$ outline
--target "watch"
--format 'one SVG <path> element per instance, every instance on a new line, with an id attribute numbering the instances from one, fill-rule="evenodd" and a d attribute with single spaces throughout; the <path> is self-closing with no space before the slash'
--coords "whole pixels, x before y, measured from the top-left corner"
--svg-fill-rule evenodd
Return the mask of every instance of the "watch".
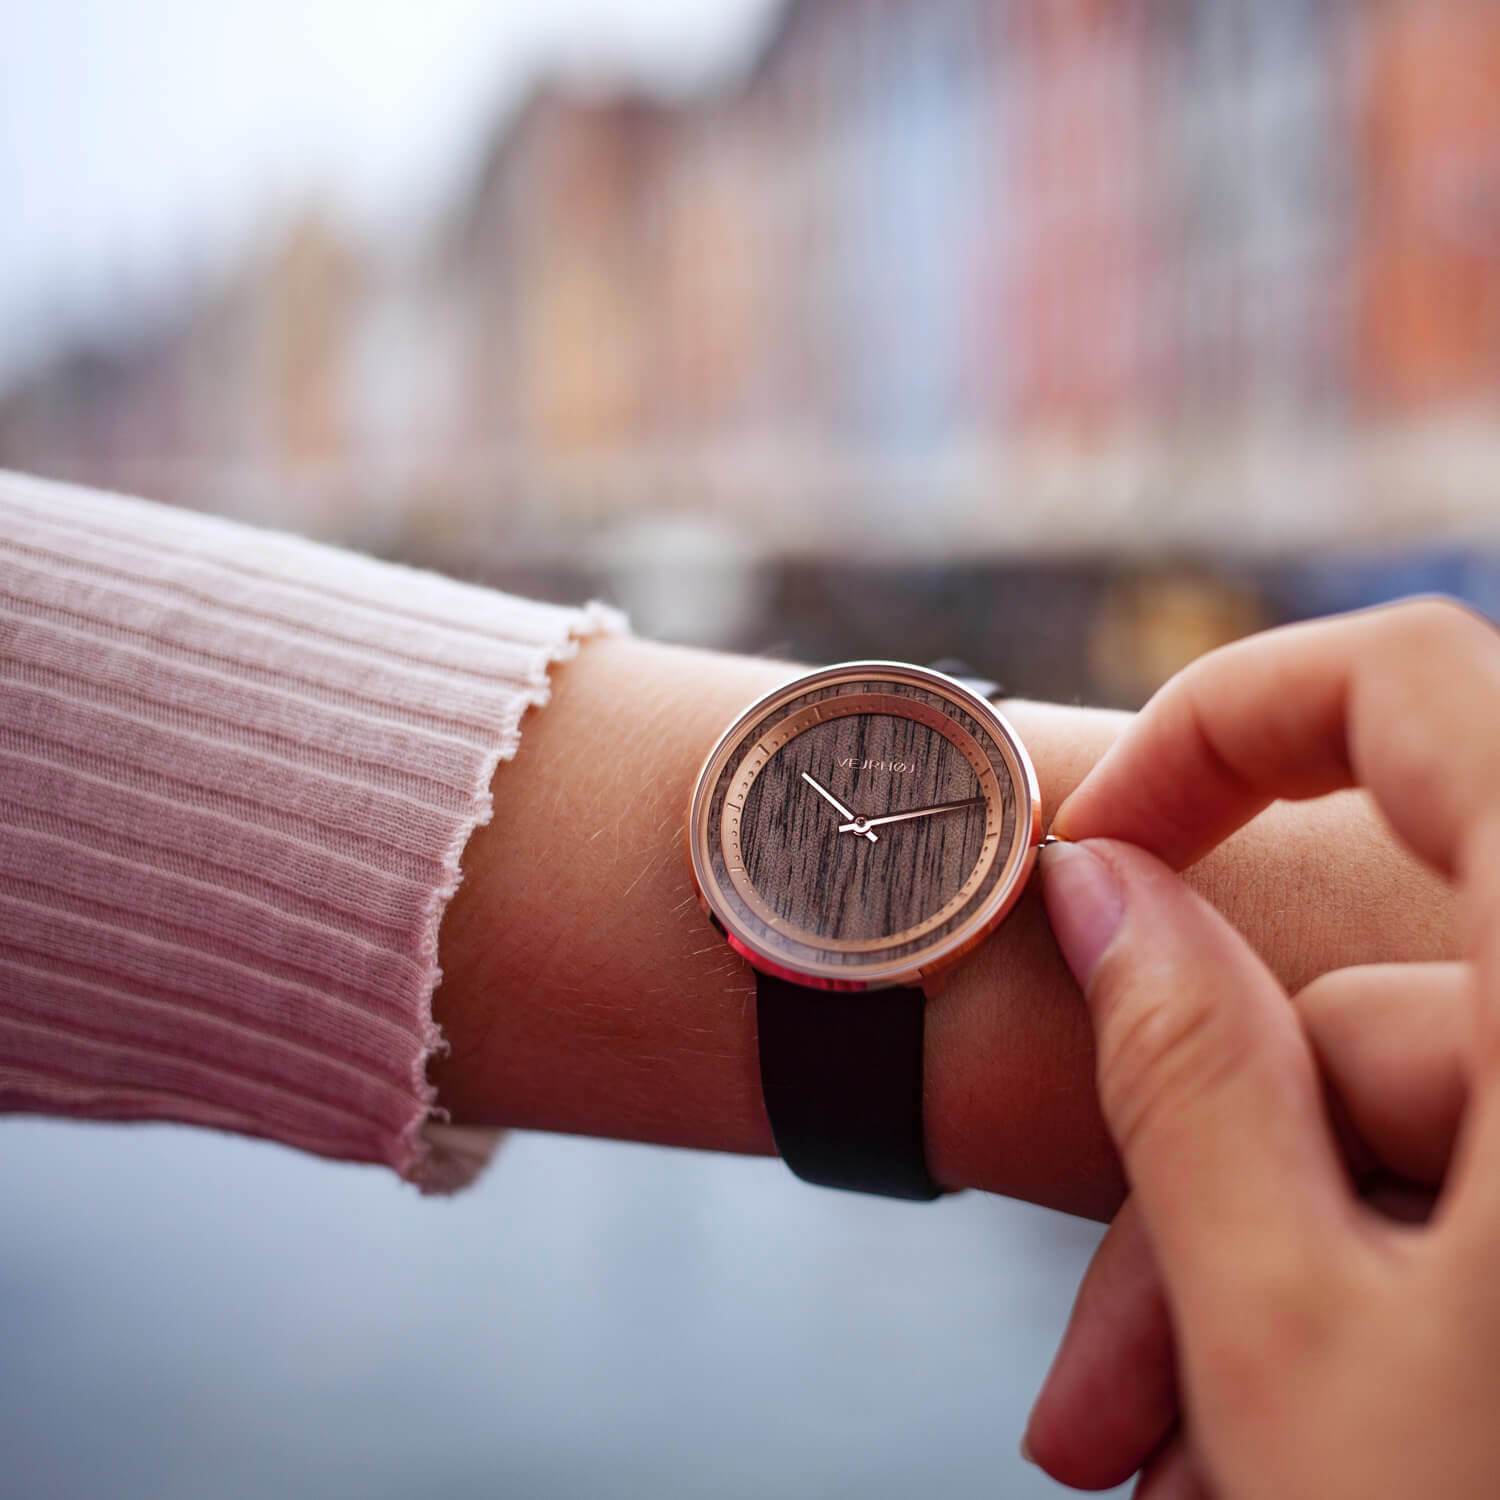
<path id="1" fill-rule="evenodd" d="M 926 1167 L 922 1110 L 924 979 L 974 948 L 1006 917 L 1026 885 L 1042 841 L 1040 800 L 1034 767 L 1017 733 L 978 687 L 934 669 L 892 662 L 859 660 L 796 677 L 751 704 L 722 734 L 700 769 L 688 812 L 688 851 L 700 902 L 723 937 L 756 971 L 760 1079 L 776 1147 L 794 1173 L 813 1183 L 912 1199 L 935 1199 L 942 1191 Z"/>

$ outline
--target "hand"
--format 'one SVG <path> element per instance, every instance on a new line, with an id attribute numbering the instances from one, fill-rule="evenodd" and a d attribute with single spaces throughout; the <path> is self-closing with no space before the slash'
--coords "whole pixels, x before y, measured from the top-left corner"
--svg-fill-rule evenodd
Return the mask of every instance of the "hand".
<path id="1" fill-rule="evenodd" d="M 1031 1451 L 1055 1476 L 1093 1486 L 1117 1481 L 1155 1450 L 1142 1495 L 1492 1495 L 1500 1465 L 1491 1401 L 1500 1373 L 1500 1297 L 1492 1272 L 1500 1205 L 1500 635 L 1456 607 L 1421 603 L 1273 633 L 1214 654 L 1170 684 L 1059 812 L 1056 831 L 1092 842 L 1047 856 L 1046 897 L 1060 941 L 1086 993 L 1096 1032 L 1100 1099 L 1135 1193 L 1101 1248 L 1028 1432 Z M 1399 836 L 1457 886 L 1469 941 L 1466 964 L 1346 970 L 1310 985 L 1297 1010 L 1236 932 L 1173 875 L 1276 796 L 1312 797 L 1355 782 L 1367 786 Z M 1458 1141 L 1430 1225 L 1418 1228 L 1375 1212 L 1350 1178 L 1381 1162 L 1408 1181 L 1436 1186 Z M 1319 1090 L 1319 1055 L 1346 1128 L 1331 1123 Z M 1164 1437 L 1174 1405 L 1174 1360 L 1185 1414 L 1180 1432 Z"/>
<path id="2" fill-rule="evenodd" d="M 871 828 L 967 808 L 985 802 L 982 797 L 961 800 L 874 818 L 857 817 L 841 826 L 839 832 L 851 832 L 862 833 Z"/>
<path id="3" fill-rule="evenodd" d="M 873 843 L 878 840 L 878 836 L 868 830 L 866 820 L 855 819 L 855 814 L 812 777 L 808 772 L 802 771 L 801 777 L 842 816 L 853 821 L 840 826 L 840 831 L 855 831 Z M 863 823 L 866 826 L 855 826 Z"/>
<path id="4" fill-rule="evenodd" d="M 1427 1216 L 1451 1152 L 1464 1097 L 1463 1056 L 1466 1045 L 1466 965 L 1452 963 L 1368 965 L 1330 972 L 1299 991 L 1293 1003 L 1337 1108 L 1334 1118 L 1353 1179 L 1364 1201 L 1397 1218 L 1415 1222 Z M 1179 1414 L 1172 1332 L 1159 1276 L 1137 1204 L 1128 1198 L 1096 1250 L 1076 1300 L 1072 1317 L 1028 1422 L 1027 1451 L 1058 1481 L 1083 1489 L 1111 1488 L 1146 1466 L 1143 1494 L 1193 1496 L 1203 1493 L 1189 1466 L 1187 1446 L 1174 1433 Z"/>

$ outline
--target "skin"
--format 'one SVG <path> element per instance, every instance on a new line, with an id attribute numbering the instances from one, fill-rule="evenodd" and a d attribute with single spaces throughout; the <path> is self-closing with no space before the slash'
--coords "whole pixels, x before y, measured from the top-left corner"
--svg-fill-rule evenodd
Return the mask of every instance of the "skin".
<path id="1" fill-rule="evenodd" d="M 1169 685 L 1058 814 L 1059 831 L 1081 841 L 1044 859 L 1047 908 L 1091 1011 L 1102 1110 L 1127 1167 L 1133 1195 L 1101 1246 L 1028 1429 L 1028 1452 L 1064 1483 L 1099 1488 L 1145 1465 L 1137 1495 L 1251 1497 L 1493 1496 L 1500 1462 L 1492 1396 L 1500 1380 L 1500 1297 L 1492 1270 L 1500 1223 L 1500 695 L 1500 633 L 1455 605 L 1425 601 L 1271 633 L 1212 654 Z M 1293 998 L 1259 956 L 1177 873 L 1276 797 L 1310 797 L 1355 784 L 1367 787 L 1399 836 L 1453 888 L 1463 952 L 1459 962 L 1367 965 L 1324 975 Z"/>
<path id="2" fill-rule="evenodd" d="M 682 839 L 686 805 L 702 759 L 727 724 L 753 699 L 796 672 L 793 665 L 621 638 L 595 641 L 555 670 L 553 701 L 528 715 L 518 756 L 494 777 L 495 819 L 469 843 L 463 884 L 443 924 L 438 1012 L 452 1051 L 434 1072 L 442 1101 L 458 1122 L 523 1127 L 748 1153 L 774 1150 L 759 1091 L 752 975 L 710 926 L 694 898 Z M 1126 1191 L 1119 1158 L 1095 1101 L 1093 1035 L 1075 983 L 1057 954 L 1035 882 L 1001 928 L 969 957 L 929 982 L 925 1100 L 929 1166 L 945 1185 L 979 1187 L 1101 1219 L 1114 1214 Z M 1295 990 L 1329 968 L 1404 958 L 1448 959 L 1458 950 L 1447 886 L 1397 845 L 1361 793 L 1264 812 L 1193 868 L 1191 883 L 1257 947 L 1282 985 Z M 1047 819 L 1131 722 L 1129 715 L 1020 702 L 1004 706 L 1036 761 Z"/>
<path id="3" fill-rule="evenodd" d="M 1406 1222 L 1426 1219 L 1450 1158 L 1466 1093 L 1463 1052 L 1468 1021 L 1464 964 L 1382 964 L 1332 971 L 1298 993 L 1292 1002 L 1323 1075 L 1333 1125 L 1358 1190 L 1367 1202 Z M 1146 1467 L 1138 1495 L 1208 1495 L 1180 1437 L 1176 1356 L 1166 1298 L 1138 1203 L 1128 1197 L 1097 1251 L 1080 1288 L 1066 1332 L 1027 1425 L 1026 1452 L 1060 1482 L 1085 1490 L 1112 1488 L 1143 1468 L 1155 1453 L 1162 1475 Z"/>

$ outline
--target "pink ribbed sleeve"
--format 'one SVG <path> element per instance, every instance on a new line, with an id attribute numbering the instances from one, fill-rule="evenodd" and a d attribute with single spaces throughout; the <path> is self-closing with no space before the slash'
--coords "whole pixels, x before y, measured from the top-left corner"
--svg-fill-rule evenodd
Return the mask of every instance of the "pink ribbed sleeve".
<path id="1" fill-rule="evenodd" d="M 0 472 L 0 1109 L 118 1120 L 178 1120 L 271 1138 L 330 1157 L 385 1164 L 429 1190 L 457 1187 L 484 1156 L 429 1122 L 440 1117 L 424 1069 L 440 1037 L 431 1017 L 439 927 L 469 833 L 490 816 L 489 783 L 498 763 L 515 754 L 525 709 L 546 701 L 549 668 L 592 632 L 624 628 L 614 611 L 536 603 L 225 521 Z"/>

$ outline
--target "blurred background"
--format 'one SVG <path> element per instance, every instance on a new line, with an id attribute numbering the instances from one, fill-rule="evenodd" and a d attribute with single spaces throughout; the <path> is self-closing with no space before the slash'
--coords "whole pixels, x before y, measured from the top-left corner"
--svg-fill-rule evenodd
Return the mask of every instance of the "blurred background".
<path id="1" fill-rule="evenodd" d="M 1500 6 L 1477 0 L 432 0 L 217 0 L 0 0 L 0 463 L 299 531 L 547 598 L 610 597 L 649 635 L 810 659 L 960 657 L 1022 694 L 1133 706 L 1193 655 L 1261 625 L 1436 587 L 1500 614 Z M 25 1496 L 882 1496 L 1051 1494 L 1013 1449 L 1095 1231 L 1068 1219 L 972 1195 L 922 1212 L 803 1191 L 772 1166 L 536 1137 L 514 1139 L 482 1186 L 457 1204 L 423 1204 L 378 1176 L 190 1133 L 8 1124 L 0 1157 L 0 1491 Z"/>

